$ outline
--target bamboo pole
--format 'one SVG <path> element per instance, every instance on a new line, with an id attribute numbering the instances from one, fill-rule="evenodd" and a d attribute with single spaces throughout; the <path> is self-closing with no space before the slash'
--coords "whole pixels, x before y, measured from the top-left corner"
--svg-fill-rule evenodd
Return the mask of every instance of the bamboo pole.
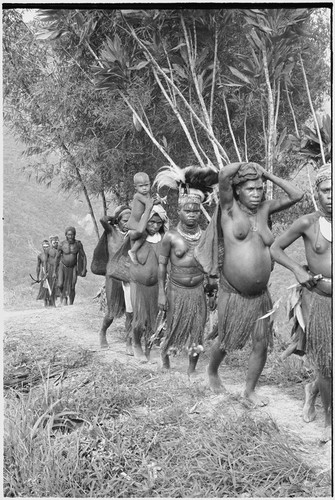
<path id="1" fill-rule="evenodd" d="M 183 16 L 181 16 L 181 21 L 184 33 L 191 71 L 193 79 L 193 83 L 194 83 L 198 98 L 202 111 L 206 124 L 207 128 L 214 137 L 213 130 L 205 103 L 199 87 L 197 76 L 195 71 L 195 67 L 194 63 L 195 59 L 192 54 L 192 48 Z M 211 140 L 215 155 L 220 169 L 223 167 L 221 154 L 220 156 L 217 145 Z"/>
<path id="2" fill-rule="evenodd" d="M 166 158 L 167 158 L 171 165 L 175 167 L 179 168 L 176 164 L 171 158 L 165 150 L 159 143 L 152 134 L 148 128 L 138 114 L 124 94 L 120 91 L 119 92 L 120 96 L 122 97 L 124 101 L 128 106 L 129 108 L 134 114 L 145 131 L 152 141 Z"/>
<path id="3" fill-rule="evenodd" d="M 228 126 L 233 142 L 235 149 L 239 162 L 242 162 L 242 159 L 238 149 L 235 137 L 232 128 L 227 105 L 223 89 L 222 91 L 222 94 L 225 108 L 228 124 Z"/>
<path id="4" fill-rule="evenodd" d="M 307 162 L 307 172 L 309 183 L 311 194 L 312 199 L 315 210 L 319 210 L 318 209 L 314 195 L 313 188 L 310 176 L 309 167 L 309 162 Z"/>
<path id="5" fill-rule="evenodd" d="M 287 86 L 287 82 L 285 80 L 285 89 L 289 105 L 292 115 L 293 120 L 296 133 L 297 137 L 300 138 L 300 136 L 298 128 L 297 123 L 293 106 L 290 98 L 289 93 Z"/>
<path id="6" fill-rule="evenodd" d="M 158 84 L 161 89 L 163 94 L 167 101 L 170 105 L 178 119 L 184 131 L 194 153 L 199 163 L 202 167 L 205 167 L 204 163 L 196 147 L 189 131 L 175 104 L 172 101 L 168 95 L 164 87 L 161 82 L 155 69 L 153 69 L 153 72 L 156 80 Z"/>
<path id="7" fill-rule="evenodd" d="M 320 146 L 320 150 L 323 164 L 327 163 L 326 162 L 323 147 L 323 143 L 319 126 L 317 119 L 312 102 L 309 88 L 307 79 L 301 54 L 299 54 L 300 62 L 303 75 L 307 93 L 309 102 L 313 117 L 317 133 L 319 140 Z"/>
<path id="8" fill-rule="evenodd" d="M 180 97 L 186 107 L 191 113 L 200 126 L 204 129 L 210 139 L 215 142 L 221 153 L 224 160 L 228 163 L 230 162 L 227 154 L 222 146 L 211 131 L 210 131 L 198 116 L 192 107 L 185 98 L 182 93 L 176 85 L 163 70 L 151 54 L 147 47 L 141 41 L 138 37 L 134 30 L 128 25 L 129 33 L 137 42 L 144 51 L 146 59 L 153 64 L 166 81 L 168 83 L 172 86 Z"/>

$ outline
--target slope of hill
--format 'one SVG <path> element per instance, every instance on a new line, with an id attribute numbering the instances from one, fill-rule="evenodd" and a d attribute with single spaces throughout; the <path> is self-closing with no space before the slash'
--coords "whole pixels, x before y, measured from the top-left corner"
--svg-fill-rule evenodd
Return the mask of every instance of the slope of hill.
<path id="1" fill-rule="evenodd" d="M 77 238 L 82 241 L 88 260 L 88 270 L 97 240 L 89 221 L 88 210 L 84 197 L 76 198 L 72 195 L 58 191 L 57 184 L 53 183 L 50 188 L 36 183 L 34 179 L 28 180 L 21 170 L 25 158 L 21 156 L 23 145 L 16 142 L 12 135 L 5 129 L 3 137 L 3 274 L 4 300 L 5 306 L 22 307 L 23 303 L 30 306 L 41 306 L 40 302 L 36 303 L 37 285 L 32 288 L 29 273 L 35 276 L 37 253 L 41 251 L 41 241 L 51 235 L 57 234 L 61 240 L 65 238 L 64 233 L 65 228 L 70 225 L 75 226 L 77 231 Z M 89 271 L 86 278 L 79 278 L 77 288 L 77 301 L 84 297 L 94 296 L 103 282 L 103 278 L 94 275 Z M 102 208 L 97 199 L 94 204 L 97 220 L 102 216 Z"/>

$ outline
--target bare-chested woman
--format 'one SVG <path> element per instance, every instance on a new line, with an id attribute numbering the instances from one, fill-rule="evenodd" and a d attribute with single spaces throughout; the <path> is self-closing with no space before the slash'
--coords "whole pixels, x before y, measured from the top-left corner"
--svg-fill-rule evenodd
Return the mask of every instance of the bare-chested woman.
<path id="1" fill-rule="evenodd" d="M 208 369 L 209 383 L 213 392 L 221 392 L 223 387 L 217 371 L 228 350 L 243 348 L 251 334 L 252 337 L 252 350 L 249 360 L 244 396 L 254 404 L 262 406 L 267 403 L 266 399 L 258 397 L 255 393 L 255 388 L 266 361 L 268 344 L 271 338 L 271 320 L 268 318 L 257 320 L 272 308 L 271 300 L 267 287 L 272 267 L 270 251 L 270 247 L 273 242 L 273 237 L 268 226 L 268 218 L 273 213 L 288 208 L 303 197 L 303 193 L 289 183 L 269 173 L 259 165 L 254 163 L 234 163 L 224 167 L 219 174 L 219 187 L 221 214 L 221 223 L 224 245 L 224 258 L 220 281 L 218 297 L 218 339 L 213 346 Z M 274 200 L 263 201 L 263 182 L 262 177 L 271 181 L 285 191 L 288 196 Z"/>
<path id="2" fill-rule="evenodd" d="M 159 308 L 167 311 L 167 323 L 166 334 L 161 345 L 162 369 L 170 369 L 169 352 L 170 347 L 178 349 L 187 347 L 189 354 L 188 374 L 191 375 L 194 371 L 202 348 L 204 331 L 207 313 L 206 301 L 204 289 L 204 275 L 194 258 L 194 251 L 203 233 L 199 225 L 200 212 L 200 204 L 203 197 L 201 191 L 190 193 L 179 196 L 178 205 L 179 222 L 176 228 L 169 231 L 165 234 L 159 259 Z M 167 267 L 170 262 L 171 265 L 166 293 Z"/>
<path id="3" fill-rule="evenodd" d="M 321 440 L 325 442 L 331 439 L 332 372 L 333 368 L 332 329 L 332 261 L 331 257 L 332 245 L 332 203 L 331 180 L 331 164 L 325 164 L 318 173 L 316 180 L 316 189 L 320 210 L 303 216 L 293 223 L 291 227 L 281 235 L 271 247 L 271 254 L 275 260 L 293 272 L 297 280 L 305 289 L 303 296 L 308 303 L 307 307 L 302 309 L 306 326 L 306 352 L 315 364 L 317 372 L 317 377 L 315 381 L 306 385 L 305 389 L 306 397 L 302 416 L 307 423 L 315 418 L 315 401 L 319 391 L 322 400 L 325 418 L 324 423 L 324 429 Z M 284 250 L 299 238 L 303 238 L 308 270 L 300 263 L 291 258 Z"/>
<path id="4" fill-rule="evenodd" d="M 150 356 L 151 344 L 150 339 L 154 333 L 158 311 L 158 260 L 160 252 L 163 235 L 168 226 L 168 220 L 166 212 L 160 204 L 154 205 L 153 199 L 150 198 L 145 201 L 145 209 L 138 226 L 137 230 L 133 230 L 129 232 L 130 240 L 132 244 L 145 234 L 145 240 L 137 252 L 138 264 L 131 262 L 130 267 L 130 291 L 133 310 L 132 337 L 133 342 L 132 345 L 135 358 L 141 362 L 147 362 Z M 144 353 L 142 347 L 142 339 L 144 344 Z"/>
<path id="5" fill-rule="evenodd" d="M 81 241 L 75 239 L 76 231 L 74 227 L 68 227 L 65 231 L 66 240 L 60 243 L 56 260 L 55 277 L 58 271 L 58 284 L 61 295 L 61 300 L 64 305 L 73 304 L 75 297 L 75 288 L 77 280 L 77 276 L 85 277 L 87 272 L 87 259 Z"/>

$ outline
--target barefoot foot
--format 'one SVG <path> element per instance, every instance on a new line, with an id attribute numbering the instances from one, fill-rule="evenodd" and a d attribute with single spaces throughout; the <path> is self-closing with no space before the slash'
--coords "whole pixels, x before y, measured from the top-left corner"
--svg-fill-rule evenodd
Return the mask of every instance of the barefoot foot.
<path id="1" fill-rule="evenodd" d="M 325 443 L 331 440 L 332 439 L 331 434 L 331 426 L 329 425 L 325 427 L 323 431 L 320 439 L 321 443 Z"/>
<path id="2" fill-rule="evenodd" d="M 135 359 L 139 361 L 141 363 L 147 363 L 148 361 L 142 350 L 141 346 L 133 346 L 133 353 L 135 357 Z"/>
<path id="3" fill-rule="evenodd" d="M 208 368 L 207 367 L 208 380 L 210 389 L 216 394 L 221 394 L 226 392 L 226 390 L 222 384 L 222 383 L 218 375 L 219 374 L 214 374 L 210 372 Z"/>
<path id="4" fill-rule="evenodd" d="M 302 414 L 303 416 L 303 420 L 306 422 L 310 422 L 314 420 L 316 416 L 315 403 L 315 402 L 318 392 L 315 387 L 313 383 L 308 383 L 305 387 L 305 401 Z"/>
<path id="5" fill-rule="evenodd" d="M 126 354 L 130 356 L 134 356 L 134 354 L 132 346 L 128 344 L 126 344 Z"/>
<path id="6" fill-rule="evenodd" d="M 106 333 L 102 332 L 99 333 L 100 347 L 102 349 L 108 349 L 108 343 L 106 339 Z"/>
<path id="7" fill-rule="evenodd" d="M 270 400 L 266 397 L 256 395 L 256 392 L 246 393 L 246 390 L 243 395 L 244 395 L 245 398 L 255 406 L 260 407 L 262 407 L 268 405 L 269 401 Z"/>

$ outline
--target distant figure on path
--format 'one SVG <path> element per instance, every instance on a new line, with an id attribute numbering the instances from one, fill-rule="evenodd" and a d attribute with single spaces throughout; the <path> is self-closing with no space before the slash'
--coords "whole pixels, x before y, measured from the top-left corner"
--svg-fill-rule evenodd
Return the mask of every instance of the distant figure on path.
<path id="1" fill-rule="evenodd" d="M 218 306 L 218 339 L 212 347 L 208 369 L 209 385 L 214 392 L 218 393 L 224 390 L 218 372 L 219 367 L 227 352 L 244 347 L 250 335 L 252 339 L 252 350 L 249 360 L 244 396 L 254 405 L 263 406 L 269 401 L 256 395 L 255 388 L 266 361 L 268 346 L 272 340 L 272 322 L 270 318 L 259 319 L 272 309 L 271 298 L 267 287 L 272 267 L 270 252 L 270 247 L 274 239 L 268 226 L 268 219 L 271 214 L 288 208 L 303 198 L 303 193 L 288 182 L 268 172 L 257 163 L 231 163 L 219 171 L 219 191 L 221 216 L 218 217 L 222 229 L 224 250 L 223 263 L 219 279 Z M 263 201 L 263 178 L 268 179 L 285 191 L 288 196 L 277 199 Z"/>
<path id="2" fill-rule="evenodd" d="M 58 252 L 59 238 L 58 236 L 50 236 L 49 238 L 50 246 L 48 250 L 48 273 L 50 286 L 51 290 L 50 305 L 52 306 L 56 306 L 56 300 L 60 295 L 60 294 L 57 282 L 58 282 L 56 275 L 55 277 L 56 260 Z"/>
<path id="3" fill-rule="evenodd" d="M 326 164 L 319 171 L 316 178 L 316 191 L 320 210 L 303 216 L 293 223 L 291 227 L 280 236 L 276 240 L 271 247 L 271 254 L 276 261 L 294 273 L 297 281 L 311 293 L 309 309 L 304 318 L 306 329 L 306 353 L 316 367 L 317 377 L 315 381 L 305 386 L 305 404 L 303 410 L 303 417 L 306 422 L 312 421 L 315 417 L 315 401 L 318 393 L 320 393 L 325 415 L 324 430 L 321 440 L 325 442 L 331 440 L 332 375 L 333 362 L 332 349 L 332 261 L 332 203 L 331 164 Z M 291 258 L 284 250 L 300 237 L 303 238 L 308 268 Z"/>
<path id="4" fill-rule="evenodd" d="M 40 281 L 40 286 L 37 298 L 36 300 L 44 300 L 44 306 L 47 307 L 50 305 L 51 289 L 50 285 L 51 279 L 49 278 L 48 267 L 48 253 L 50 245 L 48 240 L 43 240 L 42 245 L 43 252 L 39 253 L 37 257 L 37 263 L 36 272 L 37 278 L 35 280 Z"/>
<path id="5" fill-rule="evenodd" d="M 126 342 L 128 351 L 132 354 L 131 349 L 131 326 L 133 313 L 130 298 L 130 287 L 129 283 L 124 283 L 113 278 L 110 274 L 110 268 L 112 259 L 117 250 L 121 247 L 127 234 L 127 223 L 131 214 L 131 210 L 126 204 L 116 208 L 113 216 L 103 216 L 100 221 L 107 235 L 108 259 L 106 268 L 105 287 L 107 306 L 107 310 L 104 317 L 99 336 L 100 340 L 100 346 L 103 350 L 108 347 L 108 343 L 106 337 L 107 330 L 115 318 L 121 317 L 126 312 Z"/>
<path id="6" fill-rule="evenodd" d="M 60 243 L 56 259 L 56 265 L 54 275 L 56 277 L 58 272 L 58 284 L 61 295 L 61 301 L 63 305 L 72 305 L 75 298 L 75 289 L 77 280 L 77 276 L 85 277 L 87 272 L 87 259 L 81 241 L 75 239 L 76 231 L 74 227 L 71 226 L 66 228 L 65 232 L 66 240 Z"/>

